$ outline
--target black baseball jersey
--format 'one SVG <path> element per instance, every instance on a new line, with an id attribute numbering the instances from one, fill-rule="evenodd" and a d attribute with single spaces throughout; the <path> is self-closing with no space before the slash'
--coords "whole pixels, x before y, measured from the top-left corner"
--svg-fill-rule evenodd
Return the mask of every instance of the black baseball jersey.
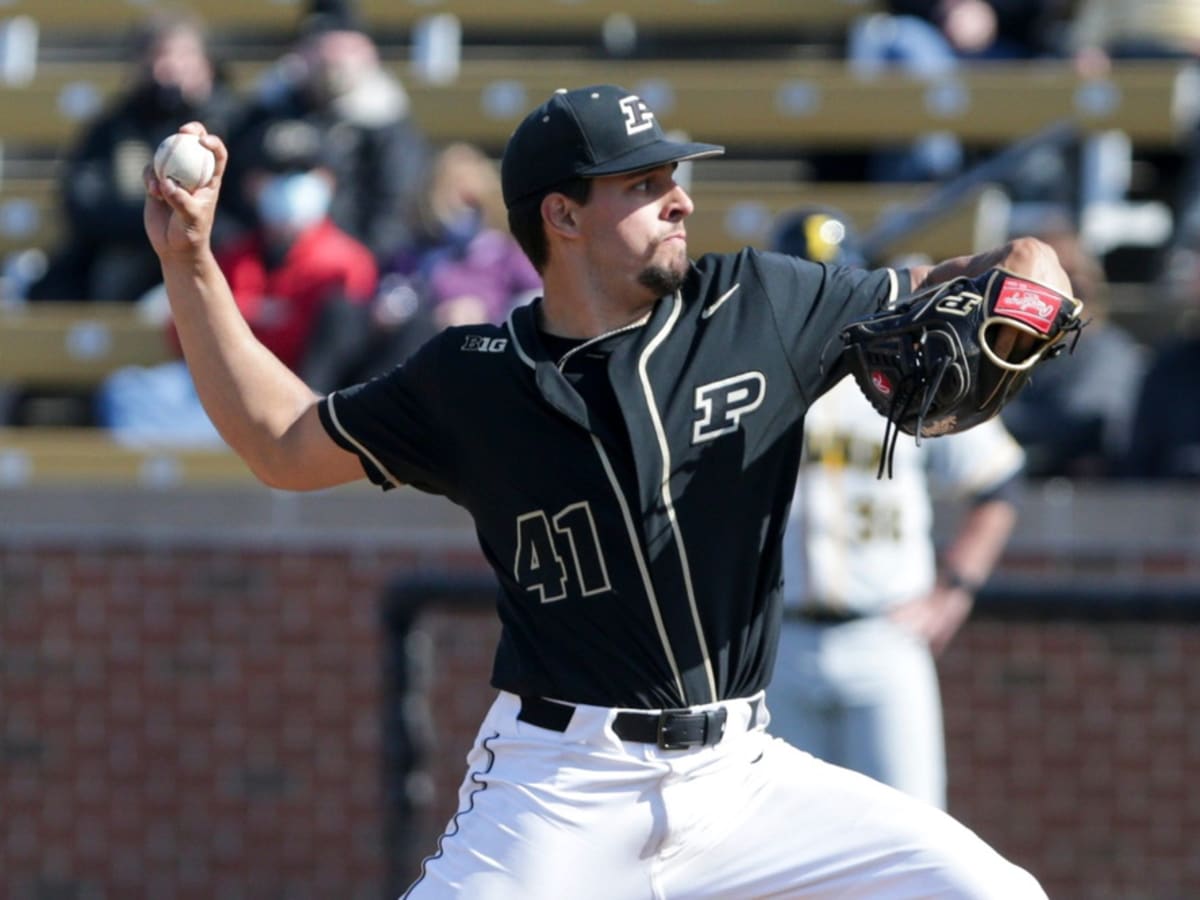
<path id="1" fill-rule="evenodd" d="M 516 309 L 505 324 L 448 328 L 387 376 L 332 394 L 319 408 L 331 438 L 360 457 L 369 479 L 387 489 L 404 483 L 448 497 L 473 515 L 481 547 L 498 578 L 501 633 L 491 684 L 509 692 L 588 704 L 642 708 L 679 707 L 750 695 L 764 688 L 772 670 L 780 615 L 781 542 L 799 462 L 803 416 L 809 404 L 832 383 L 841 325 L 894 301 L 908 286 L 907 273 L 828 267 L 773 253 L 744 250 L 737 254 L 707 255 L 694 262 L 681 292 L 662 298 L 644 320 L 580 344 L 563 358 L 552 354 L 536 324 L 536 303 Z M 573 386 L 577 365 L 609 376 L 611 405 Z"/>

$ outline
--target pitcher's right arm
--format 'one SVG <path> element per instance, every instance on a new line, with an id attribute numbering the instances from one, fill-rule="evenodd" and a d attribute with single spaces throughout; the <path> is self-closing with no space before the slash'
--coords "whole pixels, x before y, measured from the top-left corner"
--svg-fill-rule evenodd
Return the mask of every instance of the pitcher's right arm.
<path id="1" fill-rule="evenodd" d="M 288 490 L 313 490 L 353 481 L 365 476 L 356 456 L 340 448 L 328 435 L 318 419 L 317 404 L 321 398 L 259 342 L 244 319 L 211 250 L 212 225 L 229 154 L 223 142 L 194 121 L 179 130 L 198 134 L 217 159 L 212 181 L 190 193 L 168 179 L 159 180 L 149 165 L 144 175 L 147 194 L 144 210 L 145 231 L 160 261 L 165 286 L 182 349 L 203 406 L 222 437 L 265 485 Z"/>

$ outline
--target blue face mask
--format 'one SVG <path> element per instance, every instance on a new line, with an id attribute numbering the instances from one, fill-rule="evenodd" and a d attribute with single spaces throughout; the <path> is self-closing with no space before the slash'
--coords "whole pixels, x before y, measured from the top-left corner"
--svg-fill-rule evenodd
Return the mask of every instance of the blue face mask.
<path id="1" fill-rule="evenodd" d="M 273 176 L 263 187 L 257 200 L 257 213 L 262 224 L 273 228 L 298 232 L 318 223 L 327 215 L 331 200 L 331 189 L 327 179 L 312 171 Z"/>
<path id="2" fill-rule="evenodd" d="M 462 252 L 465 248 L 480 232 L 482 224 L 482 214 L 475 208 L 466 208 L 449 221 L 443 224 L 442 236 L 446 243 L 457 252 Z"/>

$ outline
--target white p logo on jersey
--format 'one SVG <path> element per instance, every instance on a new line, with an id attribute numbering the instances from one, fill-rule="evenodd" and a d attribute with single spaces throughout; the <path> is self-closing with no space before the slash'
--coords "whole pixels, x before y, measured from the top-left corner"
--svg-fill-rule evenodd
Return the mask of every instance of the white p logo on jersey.
<path id="1" fill-rule="evenodd" d="M 762 403 L 765 396 L 765 376 L 759 371 L 744 373 L 701 386 L 696 389 L 694 406 L 701 414 L 701 418 L 693 423 L 693 444 L 697 444 L 734 431 L 738 428 L 742 416 L 758 408 Z"/>
<path id="2" fill-rule="evenodd" d="M 637 133 L 644 131 L 653 127 L 654 114 L 637 95 L 630 95 L 618 101 L 625 118 L 626 133 L 631 136 Z"/>

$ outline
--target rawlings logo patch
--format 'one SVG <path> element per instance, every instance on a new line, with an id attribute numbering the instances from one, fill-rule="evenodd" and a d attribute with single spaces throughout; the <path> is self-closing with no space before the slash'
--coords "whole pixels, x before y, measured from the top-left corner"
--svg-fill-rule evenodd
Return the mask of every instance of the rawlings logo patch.
<path id="1" fill-rule="evenodd" d="M 1062 305 L 1063 299 L 1058 293 L 1044 286 L 1018 278 L 1006 277 L 993 308 L 994 314 L 1001 315 L 1023 322 L 1043 334 L 1049 334 Z"/>
<path id="2" fill-rule="evenodd" d="M 870 372 L 870 379 L 873 386 L 879 393 L 885 396 L 891 396 L 893 389 L 890 381 L 884 373 L 878 370 Z"/>

